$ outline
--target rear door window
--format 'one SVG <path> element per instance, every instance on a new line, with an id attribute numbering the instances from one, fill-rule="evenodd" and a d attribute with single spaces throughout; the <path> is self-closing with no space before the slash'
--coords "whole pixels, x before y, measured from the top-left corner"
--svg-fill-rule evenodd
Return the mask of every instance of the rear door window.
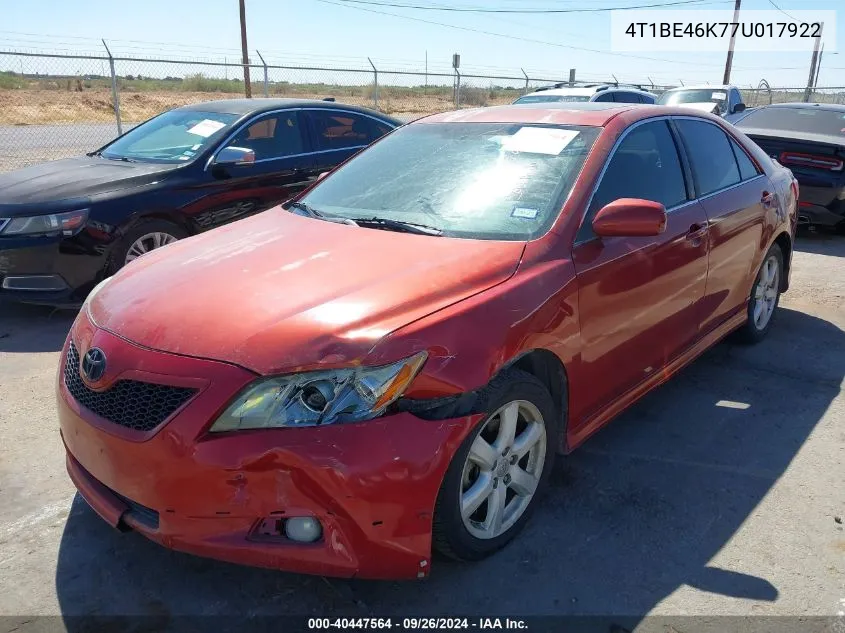
<path id="1" fill-rule="evenodd" d="M 614 98 L 616 102 L 627 103 L 641 103 L 641 101 L 638 94 L 624 91 L 617 91 L 614 93 Z"/>
<path id="2" fill-rule="evenodd" d="M 611 102 L 615 99 L 613 99 L 613 94 L 611 93 L 604 93 L 602 94 L 601 94 L 592 101 L 597 102 Z"/>
<path id="3" fill-rule="evenodd" d="M 689 156 L 697 189 L 698 196 L 705 196 L 739 183 L 741 179 L 738 165 L 726 133 L 719 127 L 706 121 L 689 119 L 677 119 L 676 123 L 682 137 Z"/>
<path id="4" fill-rule="evenodd" d="M 620 198 L 636 198 L 659 202 L 669 209 L 687 201 L 687 190 L 678 152 L 674 139 L 666 121 L 660 120 L 636 126 L 620 143 L 609 162 L 590 205 L 587 216 L 578 237 L 579 241 L 594 237 L 591 225 L 592 219 L 602 207 Z"/>
<path id="5" fill-rule="evenodd" d="M 756 177 L 760 173 L 755 165 L 745 152 L 734 139 L 730 139 L 731 146 L 734 152 L 739 168 L 741 177 L 743 181 Z"/>
<path id="6" fill-rule="evenodd" d="M 346 111 L 312 110 L 308 113 L 313 123 L 317 145 L 316 149 L 320 151 L 345 149 L 366 146 L 382 136 L 391 130 L 390 126 L 364 115 Z"/>

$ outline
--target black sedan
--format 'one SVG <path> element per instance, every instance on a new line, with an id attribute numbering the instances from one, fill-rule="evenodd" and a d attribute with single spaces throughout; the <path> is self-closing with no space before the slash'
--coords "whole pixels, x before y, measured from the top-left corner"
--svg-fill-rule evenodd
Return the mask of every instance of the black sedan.
<path id="1" fill-rule="evenodd" d="M 99 280 L 152 249 L 269 208 L 289 198 L 353 154 L 401 124 L 398 120 L 368 109 L 326 101 L 265 99 L 243 99 L 206 102 L 171 110 L 142 123 L 104 147 L 85 156 L 45 163 L 0 175 L 0 298 L 56 305 L 79 303 Z"/>
<path id="2" fill-rule="evenodd" d="M 773 158 L 792 170 L 799 183 L 799 225 L 831 228 L 845 232 L 845 130 L 845 105 L 794 103 L 784 103 L 755 108 L 733 123 L 749 136 Z"/>

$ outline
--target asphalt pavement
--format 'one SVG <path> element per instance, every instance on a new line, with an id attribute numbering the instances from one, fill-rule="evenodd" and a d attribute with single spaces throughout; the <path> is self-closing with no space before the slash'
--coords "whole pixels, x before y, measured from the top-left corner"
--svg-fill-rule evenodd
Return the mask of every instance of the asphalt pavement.
<path id="1" fill-rule="evenodd" d="M 80 155 L 94 150 L 104 145 L 117 135 L 116 123 L 90 123 L 16 126 L 0 126 L 0 172 L 9 171 L 41 162 Z"/>
<path id="2" fill-rule="evenodd" d="M 0 125 L 0 173 L 9 171 L 46 161 L 81 155 L 101 147 L 117 136 L 117 127 L 115 121 L 106 123 L 85 123 L 17 126 Z M 422 116 L 415 114 L 401 115 L 393 115 L 404 123 Z M 124 133 L 138 123 L 123 123 Z"/>
<path id="3" fill-rule="evenodd" d="M 74 630 L 77 615 L 146 615 L 147 630 L 174 630 L 183 616 L 272 615 L 353 616 L 578 614 L 620 617 L 670 616 L 674 624 L 660 631 L 694 631 L 692 623 L 716 616 L 791 616 L 786 630 L 809 630 L 807 618 L 815 616 L 836 629 L 835 615 L 845 609 L 845 396 L 845 237 L 809 236 L 798 241 L 791 290 L 783 299 L 769 338 L 755 347 L 721 344 L 611 423 L 573 454 L 557 460 L 548 494 L 525 531 L 507 549 L 476 565 L 434 560 L 431 578 L 416 583 L 326 579 L 236 566 L 169 551 L 136 534 L 113 531 L 77 496 L 67 476 L 56 422 L 54 387 L 59 351 L 74 315 L 41 308 L 0 306 L 0 570 L 0 616 L 0 630 L 35 631 L 45 623 Z"/>

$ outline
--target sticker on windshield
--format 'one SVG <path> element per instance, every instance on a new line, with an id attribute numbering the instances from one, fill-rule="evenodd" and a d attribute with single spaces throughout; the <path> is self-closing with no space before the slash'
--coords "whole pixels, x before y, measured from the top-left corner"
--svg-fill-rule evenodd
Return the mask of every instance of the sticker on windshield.
<path id="1" fill-rule="evenodd" d="M 202 144 L 196 144 L 191 147 L 191 150 L 199 150 L 202 146 Z"/>
<path id="2" fill-rule="evenodd" d="M 578 131 L 541 127 L 523 127 L 514 134 L 502 139 L 502 147 L 507 151 L 558 155 L 579 135 Z"/>
<path id="3" fill-rule="evenodd" d="M 512 217 L 529 219 L 533 219 L 537 217 L 538 213 L 538 209 L 534 208 L 515 207 L 511 214 Z"/>
<path id="4" fill-rule="evenodd" d="M 713 92 L 711 95 L 711 99 L 724 100 L 727 96 L 725 92 Z"/>
<path id="5" fill-rule="evenodd" d="M 189 133 L 204 137 L 208 137 L 218 131 L 225 126 L 225 123 L 209 119 L 205 119 L 188 130 Z"/>

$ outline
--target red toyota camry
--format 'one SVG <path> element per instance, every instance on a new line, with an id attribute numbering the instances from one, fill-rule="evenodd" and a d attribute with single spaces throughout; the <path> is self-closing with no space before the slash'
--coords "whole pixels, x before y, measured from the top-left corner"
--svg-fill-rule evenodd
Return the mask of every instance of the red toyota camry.
<path id="1" fill-rule="evenodd" d="M 462 560 L 479 559 L 504 546 L 524 526 L 543 491 L 556 455 L 569 452 L 632 403 L 734 330 L 750 342 L 762 340 L 772 324 L 780 293 L 787 289 L 796 216 L 797 183 L 791 175 L 737 130 L 716 117 L 663 107 L 566 103 L 479 109 L 435 115 L 400 128 L 341 166 L 290 204 L 147 254 L 100 284 L 89 297 L 67 338 L 58 375 L 58 409 L 70 476 L 85 499 L 111 526 L 135 530 L 165 546 L 227 561 L 315 574 L 380 578 L 426 577 L 434 550 Z"/>

